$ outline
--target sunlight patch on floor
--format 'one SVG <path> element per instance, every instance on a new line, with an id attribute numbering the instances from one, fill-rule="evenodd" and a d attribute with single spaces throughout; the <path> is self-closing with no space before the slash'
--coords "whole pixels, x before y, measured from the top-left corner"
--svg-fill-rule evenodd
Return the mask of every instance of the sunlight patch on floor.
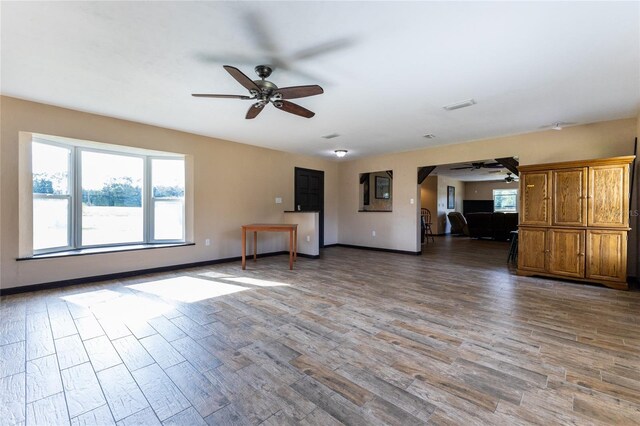
<path id="1" fill-rule="evenodd" d="M 214 278 L 218 279 L 221 278 L 227 278 L 234 277 L 234 275 L 229 275 L 231 274 L 217 272 L 209 271 L 210 272 L 199 273 L 198 275 L 203 277 Z"/>
<path id="2" fill-rule="evenodd" d="M 120 298 L 113 299 L 91 306 L 91 310 L 97 318 L 113 318 L 118 319 L 124 322 L 135 321 L 143 321 L 160 316 L 173 310 L 173 306 L 167 303 L 133 295 L 122 295 Z"/>
<path id="3" fill-rule="evenodd" d="M 159 296 L 163 298 L 188 303 L 197 302 L 203 300 L 231 294 L 246 290 L 247 288 L 230 284 L 187 276 L 151 281 L 140 284 L 131 285 L 126 287 L 135 290 Z"/>
<path id="4" fill-rule="evenodd" d="M 63 300 L 73 303 L 80 306 L 87 307 L 111 300 L 116 299 L 123 296 L 122 294 L 115 291 L 109 290 L 100 290 L 96 291 L 90 291 L 71 295 L 62 297 Z"/>

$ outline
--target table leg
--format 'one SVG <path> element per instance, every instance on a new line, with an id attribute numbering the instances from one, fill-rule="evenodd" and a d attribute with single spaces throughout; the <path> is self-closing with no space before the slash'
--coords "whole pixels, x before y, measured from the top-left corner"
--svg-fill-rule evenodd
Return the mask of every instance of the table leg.
<path id="1" fill-rule="evenodd" d="M 290 270 L 294 269 L 293 268 L 293 230 L 290 230 L 289 233 L 290 234 L 289 237 L 289 262 Z"/>
<path id="2" fill-rule="evenodd" d="M 246 230 L 243 226 L 242 231 L 242 269 L 245 270 L 246 268 Z"/>
<path id="3" fill-rule="evenodd" d="M 294 262 L 297 261 L 297 243 L 298 239 L 297 234 L 297 229 L 295 229 L 294 232 Z"/>
<path id="4" fill-rule="evenodd" d="M 253 243 L 254 249 L 254 262 L 257 261 L 257 231 L 254 231 L 254 239 Z"/>

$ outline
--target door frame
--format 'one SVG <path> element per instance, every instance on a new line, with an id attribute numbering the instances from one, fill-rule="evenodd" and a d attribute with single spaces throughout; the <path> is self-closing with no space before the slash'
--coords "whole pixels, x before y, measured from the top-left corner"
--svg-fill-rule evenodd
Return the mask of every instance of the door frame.
<path id="1" fill-rule="evenodd" d="M 324 178 L 325 172 L 321 170 L 310 169 L 301 167 L 294 167 L 294 210 L 298 211 L 297 210 L 298 202 L 297 183 L 298 177 L 298 172 L 308 172 L 312 174 L 316 174 L 320 177 L 321 185 L 321 189 L 320 193 L 321 197 L 320 201 L 319 218 L 319 248 L 324 248 L 324 182 Z"/>

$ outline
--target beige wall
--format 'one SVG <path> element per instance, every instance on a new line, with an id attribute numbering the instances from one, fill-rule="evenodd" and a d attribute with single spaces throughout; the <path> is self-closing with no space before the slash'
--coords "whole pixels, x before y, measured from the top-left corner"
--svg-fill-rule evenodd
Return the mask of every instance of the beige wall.
<path id="1" fill-rule="evenodd" d="M 293 168 L 297 166 L 325 171 L 325 244 L 340 243 L 418 252 L 420 245 L 418 216 L 421 205 L 421 190 L 416 181 L 418 167 L 471 161 L 481 158 L 519 157 L 521 165 L 628 155 L 633 152 L 633 139 L 640 131 L 640 117 L 565 128 L 561 131 L 548 131 L 483 140 L 366 158 L 341 163 L 265 149 L 10 98 L 3 96 L 0 100 L 0 287 L 5 288 L 80 277 L 232 257 L 240 255 L 239 226 L 244 223 L 282 220 L 282 211 L 293 209 Z M 195 246 L 124 253 L 16 262 L 19 244 L 18 231 L 20 223 L 18 204 L 18 135 L 20 131 L 40 133 L 143 148 L 181 153 L 193 158 L 194 202 L 193 222 Z M 359 174 L 372 170 L 393 170 L 393 213 L 358 213 Z M 286 249 L 285 240 L 275 235 L 262 237 L 258 248 L 264 252 Z M 456 189 L 459 209 L 465 191 Z M 275 196 L 283 197 L 283 204 L 274 204 Z M 208 248 L 202 243 L 206 237 L 213 241 Z M 638 231 L 634 222 L 633 239 Z"/>
<path id="2" fill-rule="evenodd" d="M 241 224 L 256 222 L 282 222 L 284 210 L 292 210 L 294 201 L 294 166 L 325 171 L 325 244 L 337 243 L 338 221 L 337 197 L 338 175 L 337 162 L 255 147 L 51 106 L 5 97 L 0 100 L 1 113 L 0 154 L 0 200 L 0 287 L 5 288 L 89 276 L 239 256 L 241 248 L 240 229 Z M 17 261 L 19 246 L 18 171 L 19 131 L 45 134 L 185 154 L 193 159 L 194 202 L 193 215 L 193 231 L 195 246 L 41 260 Z M 260 252 L 280 251 L 286 248 L 285 238 L 277 234 L 260 236 L 259 247 Z M 275 204 L 275 197 L 283 197 L 283 204 Z M 211 247 L 203 245 L 206 238 L 211 238 Z"/>
<path id="3" fill-rule="evenodd" d="M 448 213 L 455 211 L 462 212 L 462 203 L 465 196 L 465 190 L 464 183 L 459 180 L 444 176 L 438 176 L 438 210 L 437 219 L 433 219 L 437 227 L 432 231 L 436 234 L 446 234 L 450 233 L 451 225 L 447 218 Z M 447 192 L 448 186 L 453 186 L 455 189 L 455 206 L 452 210 L 447 208 Z"/>
<path id="4" fill-rule="evenodd" d="M 458 180 L 442 176 L 434 175 L 426 178 L 420 186 L 420 193 L 421 207 L 429 209 L 432 214 L 432 232 L 437 235 L 440 234 L 445 234 L 450 232 L 450 224 L 447 218 L 447 214 L 452 211 L 462 211 L 462 202 L 464 198 L 465 190 L 464 183 Z M 447 209 L 447 186 L 455 186 L 455 196 L 456 200 L 454 209 Z"/>
<path id="5" fill-rule="evenodd" d="M 364 158 L 341 163 L 339 170 L 339 231 L 338 240 L 342 243 L 418 252 L 420 248 L 418 221 L 419 203 L 410 204 L 410 199 L 420 199 L 420 187 L 416 181 L 418 167 L 474 161 L 480 158 L 496 158 L 517 156 L 522 165 L 629 155 L 633 153 L 633 142 L 638 126 L 638 119 L 634 118 L 569 127 L 559 131 L 552 130 L 437 147 L 414 151 Z M 394 208 L 392 213 L 376 214 L 358 213 L 358 202 L 359 174 L 370 170 L 394 170 Z M 370 233 L 376 229 L 376 238 Z"/>
<path id="6" fill-rule="evenodd" d="M 432 213 L 432 231 L 435 235 L 438 233 L 437 228 L 437 223 L 436 219 L 438 210 L 438 176 L 428 176 L 423 182 L 420 187 L 420 202 L 421 208 L 426 208 Z"/>
<path id="7" fill-rule="evenodd" d="M 489 181 L 469 182 L 465 182 L 465 200 L 493 200 L 493 189 L 518 189 L 518 182 L 507 183 L 503 180 L 498 181 Z"/>

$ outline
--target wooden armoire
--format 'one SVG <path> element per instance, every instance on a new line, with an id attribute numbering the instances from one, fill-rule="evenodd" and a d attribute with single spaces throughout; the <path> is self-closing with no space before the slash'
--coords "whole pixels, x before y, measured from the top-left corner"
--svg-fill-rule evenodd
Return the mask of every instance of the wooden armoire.
<path id="1" fill-rule="evenodd" d="M 629 229 L 629 198 L 630 166 L 635 156 L 547 164 L 520 166 L 520 216 L 518 244 L 518 274 L 548 276 L 599 283 L 612 288 L 627 289 L 627 238 Z"/>

